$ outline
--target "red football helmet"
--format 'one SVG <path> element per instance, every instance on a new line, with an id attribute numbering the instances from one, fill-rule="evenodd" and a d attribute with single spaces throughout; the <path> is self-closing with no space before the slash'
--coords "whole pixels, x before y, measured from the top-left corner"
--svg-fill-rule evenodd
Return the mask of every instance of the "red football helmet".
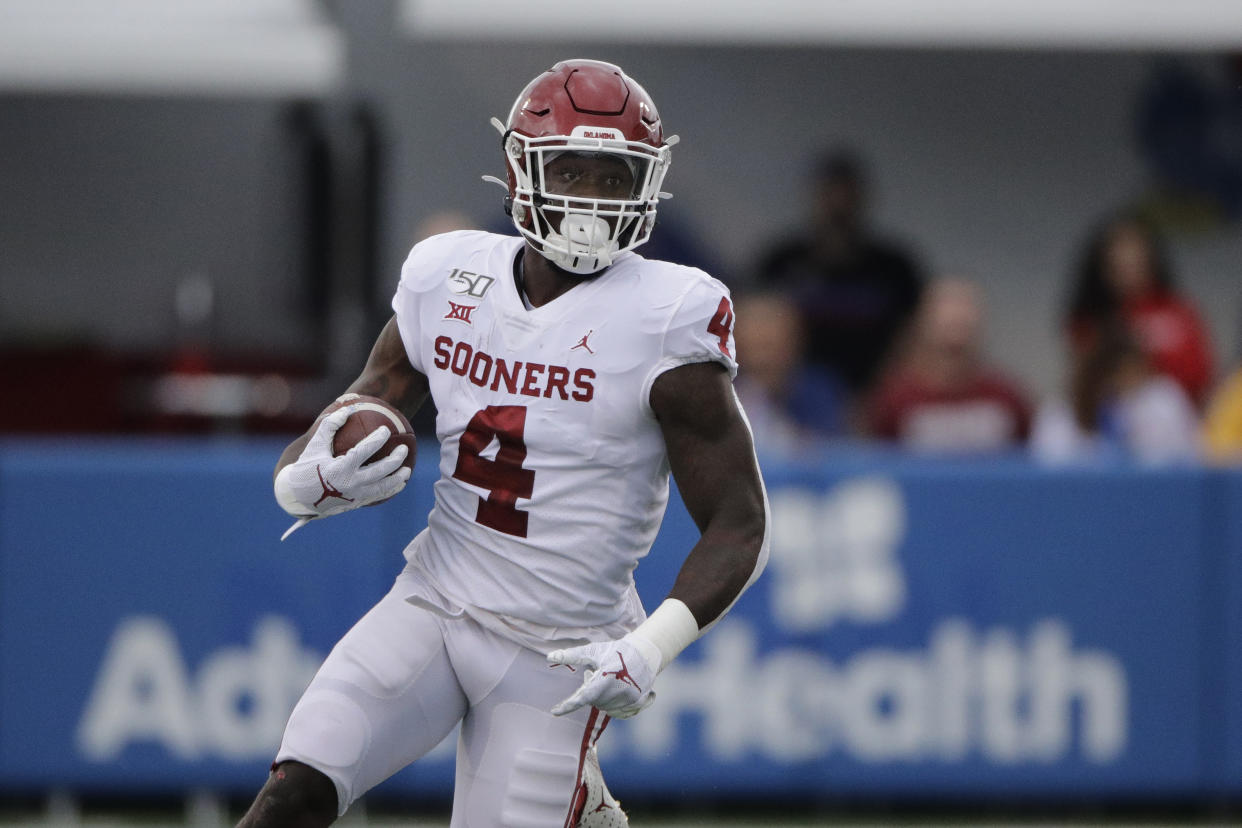
<path id="1" fill-rule="evenodd" d="M 660 190 L 677 136 L 664 140 L 659 114 L 647 92 L 616 65 L 592 60 L 563 60 L 530 82 L 517 98 L 504 125 L 492 119 L 500 133 L 508 167 L 508 207 L 515 226 L 544 256 L 565 270 L 579 274 L 592 274 L 611 264 L 618 254 L 646 242 L 653 228 L 659 198 L 669 196 Z M 545 165 L 566 151 L 611 156 L 623 160 L 633 175 L 634 186 L 628 198 L 598 198 L 558 195 L 546 185 Z"/>

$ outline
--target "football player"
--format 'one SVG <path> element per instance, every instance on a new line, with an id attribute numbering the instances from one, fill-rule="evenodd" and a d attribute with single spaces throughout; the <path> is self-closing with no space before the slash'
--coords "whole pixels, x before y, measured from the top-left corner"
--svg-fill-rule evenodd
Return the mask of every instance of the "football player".
<path id="1" fill-rule="evenodd" d="M 659 114 L 645 90 L 617 66 L 588 59 L 561 62 L 526 85 L 499 130 L 507 169 L 505 204 L 519 236 L 456 230 L 416 244 L 404 264 L 389 320 L 350 392 L 381 397 L 412 416 L 430 393 L 436 407 L 441 466 L 427 528 L 405 548 L 406 565 L 388 594 L 335 646 L 291 715 L 271 775 L 242 821 L 243 826 L 328 825 L 371 787 L 430 751 L 460 722 L 452 826 L 607 826 L 628 824 L 600 775 L 594 747 L 610 718 L 633 716 L 651 704 L 659 672 L 726 612 L 763 569 L 768 555 L 767 505 L 748 426 L 731 387 L 736 366 L 729 290 L 702 271 L 644 258 L 634 251 L 650 237 L 675 138 L 665 139 Z M 380 428 L 338 458 L 327 447 L 351 409 L 347 406 L 321 418 L 280 456 L 275 482 L 278 503 L 302 521 L 388 499 L 405 485 L 404 446 L 385 457 L 370 457 L 389 435 Z M 654 540 L 668 500 L 670 470 L 700 533 L 666 599 L 646 617 L 631 574 Z"/>

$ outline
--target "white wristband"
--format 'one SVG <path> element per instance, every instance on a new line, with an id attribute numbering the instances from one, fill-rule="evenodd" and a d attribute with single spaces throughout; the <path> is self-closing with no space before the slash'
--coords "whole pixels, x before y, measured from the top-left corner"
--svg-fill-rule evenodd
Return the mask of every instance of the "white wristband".
<path id="1" fill-rule="evenodd" d="M 696 619 L 685 603 L 677 599 L 667 599 L 630 635 L 637 635 L 651 642 L 658 648 L 660 655 L 658 670 L 662 670 L 686 648 L 699 637 L 700 629 Z"/>

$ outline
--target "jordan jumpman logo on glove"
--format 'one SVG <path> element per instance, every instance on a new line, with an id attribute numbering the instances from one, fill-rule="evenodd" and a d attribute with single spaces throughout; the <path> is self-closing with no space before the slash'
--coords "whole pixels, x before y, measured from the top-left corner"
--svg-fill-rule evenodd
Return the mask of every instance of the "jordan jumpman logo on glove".
<path id="1" fill-rule="evenodd" d="M 660 665 L 661 654 L 657 646 L 645 638 L 632 633 L 619 640 L 598 642 L 552 652 L 546 657 L 550 666 L 586 667 L 584 683 L 570 696 L 552 708 L 551 712 L 556 715 L 564 715 L 589 704 L 616 718 L 629 718 L 649 706 L 655 697 L 652 686 Z"/>

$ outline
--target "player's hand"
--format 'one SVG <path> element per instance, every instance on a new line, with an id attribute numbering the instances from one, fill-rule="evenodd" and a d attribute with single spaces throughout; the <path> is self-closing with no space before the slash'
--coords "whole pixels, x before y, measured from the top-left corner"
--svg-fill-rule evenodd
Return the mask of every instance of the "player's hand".
<path id="1" fill-rule="evenodd" d="M 619 640 L 592 643 L 549 653 L 547 659 L 550 666 L 567 666 L 585 669 L 583 684 L 572 694 L 551 709 L 554 715 L 564 715 L 587 705 L 593 706 L 615 718 L 629 718 L 648 707 L 656 698 L 652 688 L 660 663 L 660 651 L 656 645 L 642 636 L 632 633 Z"/>
<path id="2" fill-rule="evenodd" d="M 278 473 L 275 486 L 278 503 L 291 515 L 304 519 L 324 517 L 360 507 L 391 497 L 402 491 L 412 471 L 402 465 L 409 448 L 400 444 L 385 457 L 372 458 L 392 434 L 389 428 L 382 427 L 369 434 L 342 455 L 334 457 L 331 446 L 336 433 L 355 410 L 354 406 L 345 406 L 323 418 L 300 456 Z"/>

